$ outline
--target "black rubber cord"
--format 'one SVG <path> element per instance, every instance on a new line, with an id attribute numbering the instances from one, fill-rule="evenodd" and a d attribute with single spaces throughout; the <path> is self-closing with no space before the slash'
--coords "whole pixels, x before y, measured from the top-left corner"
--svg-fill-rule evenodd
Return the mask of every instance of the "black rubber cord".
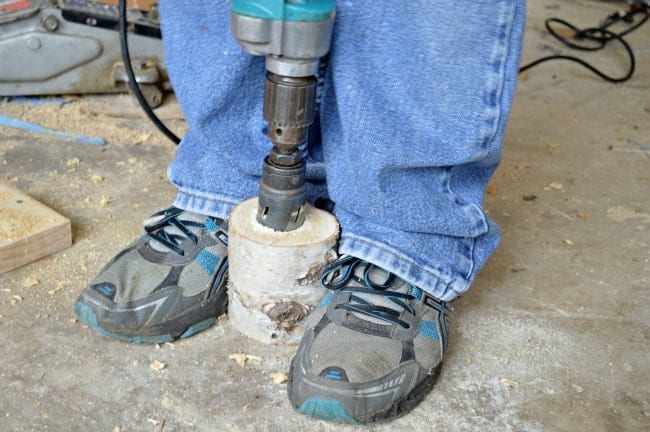
<path id="1" fill-rule="evenodd" d="M 168 129 L 155 114 L 147 102 L 138 85 L 133 70 L 131 63 L 128 45 L 127 32 L 126 0 L 119 0 L 119 32 L 122 57 L 127 75 L 129 79 L 128 85 L 135 95 L 140 105 L 150 119 L 162 133 L 166 135 L 169 139 L 177 145 L 180 143 L 181 139 Z"/>
<path id="2" fill-rule="evenodd" d="M 622 45 L 629 57 L 629 65 L 627 73 L 621 77 L 613 77 L 604 73 L 589 63 L 577 57 L 565 55 L 552 55 L 540 58 L 520 68 L 519 74 L 542 63 L 553 60 L 561 60 L 570 61 L 581 65 L 608 82 L 619 83 L 629 80 L 634 74 L 636 62 L 632 48 L 623 37 L 644 24 L 650 16 L 647 5 L 631 5 L 628 12 L 622 15 L 618 13 L 609 16 L 600 27 L 580 29 L 568 22 L 557 18 L 550 18 L 545 21 L 545 25 L 550 34 L 560 42 L 570 48 L 583 51 L 597 51 L 603 49 L 610 41 L 615 41 Z M 567 38 L 559 34 L 552 24 L 558 24 L 568 28 L 574 32 L 573 39 L 593 44 L 585 45 L 572 42 Z M 624 31 L 617 33 L 607 28 L 619 22 L 633 23 L 636 14 L 642 14 L 643 18 L 629 27 Z"/>

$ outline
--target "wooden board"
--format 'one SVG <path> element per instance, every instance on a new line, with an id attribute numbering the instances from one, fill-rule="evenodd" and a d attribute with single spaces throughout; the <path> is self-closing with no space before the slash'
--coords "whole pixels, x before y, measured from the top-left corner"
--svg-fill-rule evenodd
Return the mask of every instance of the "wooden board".
<path id="1" fill-rule="evenodd" d="M 159 0 L 127 0 L 127 8 L 134 9 L 138 9 L 146 11 L 150 11 L 149 10 L 152 4 L 157 4 Z M 101 0 L 97 3 L 103 3 L 107 4 L 118 5 L 118 0 Z"/>
<path id="2" fill-rule="evenodd" d="M 38 201 L 16 189 L 0 182 L 0 274 L 1 274 L 65 248 L 71 245 L 71 225 L 69 220 Z"/>

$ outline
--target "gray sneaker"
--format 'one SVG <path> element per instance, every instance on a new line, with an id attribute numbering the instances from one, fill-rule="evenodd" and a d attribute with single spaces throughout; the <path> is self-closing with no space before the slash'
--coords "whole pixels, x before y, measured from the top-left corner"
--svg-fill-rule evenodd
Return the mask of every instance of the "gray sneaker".
<path id="1" fill-rule="evenodd" d="M 310 316 L 306 324 L 307 330 L 291 364 L 288 391 L 291 402 L 302 413 L 323 419 L 353 423 L 367 423 L 399 416 L 409 411 L 422 400 L 434 384 L 439 374 L 446 349 L 449 331 L 448 318 L 449 310 L 446 303 L 439 301 L 377 266 L 347 255 L 333 263 L 324 270 L 321 281 L 331 291 Z"/>
<path id="2" fill-rule="evenodd" d="M 226 289 L 228 264 L 227 257 L 227 228 L 224 221 L 171 207 L 153 215 L 145 224 L 146 233 L 113 258 L 94 280 L 82 292 L 75 306 L 75 313 L 80 320 L 96 332 L 106 336 L 138 343 L 160 343 L 190 336 L 209 327 L 225 311 L 227 303 Z"/>

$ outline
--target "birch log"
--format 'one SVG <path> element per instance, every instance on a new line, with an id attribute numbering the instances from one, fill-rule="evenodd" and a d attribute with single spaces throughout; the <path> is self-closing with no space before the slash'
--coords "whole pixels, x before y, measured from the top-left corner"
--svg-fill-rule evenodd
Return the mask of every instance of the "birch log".
<path id="1" fill-rule="evenodd" d="M 264 343 L 283 344 L 297 344 L 305 331 L 300 324 L 325 295 L 326 290 L 321 287 L 319 277 L 323 267 L 336 258 L 336 245 L 339 229 L 337 221 L 331 214 L 307 205 L 305 209 L 305 222 L 302 227 L 290 232 L 278 232 L 262 225 L 256 220 L 257 198 L 242 202 L 232 211 L 229 222 L 229 303 L 228 314 L 230 323 L 242 333 Z"/>

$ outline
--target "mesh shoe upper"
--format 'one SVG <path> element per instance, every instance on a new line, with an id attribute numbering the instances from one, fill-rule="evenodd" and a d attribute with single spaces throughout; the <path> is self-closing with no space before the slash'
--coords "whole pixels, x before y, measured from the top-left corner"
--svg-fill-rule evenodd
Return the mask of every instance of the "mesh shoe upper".
<path id="1" fill-rule="evenodd" d="M 171 338 L 177 337 L 190 327 L 211 317 L 215 317 L 225 311 L 227 273 L 227 237 L 222 220 L 184 211 L 172 207 L 156 214 L 145 224 L 146 233 L 114 257 L 80 295 L 77 308 L 86 311 L 90 309 L 100 328 L 116 335 L 129 337 L 138 336 L 167 335 Z M 77 311 L 83 321 L 87 317 Z"/>
<path id="2" fill-rule="evenodd" d="M 332 290 L 310 316 L 306 324 L 307 330 L 291 366 L 290 399 L 304 413 L 336 420 L 372 421 L 401 414 L 414 406 L 433 384 L 440 368 L 448 340 L 447 305 L 427 295 L 420 289 L 369 263 L 353 257 L 342 257 L 323 272 L 323 285 Z"/>

